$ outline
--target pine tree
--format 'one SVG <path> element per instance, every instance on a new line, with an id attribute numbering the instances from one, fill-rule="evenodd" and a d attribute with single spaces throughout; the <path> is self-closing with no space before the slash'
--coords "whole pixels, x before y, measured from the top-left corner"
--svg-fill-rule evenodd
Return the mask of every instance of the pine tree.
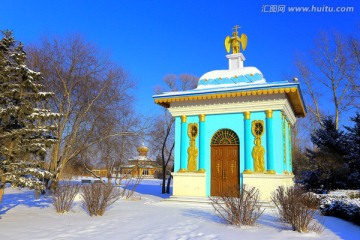
<path id="1" fill-rule="evenodd" d="M 352 188 L 356 189 L 360 189 L 360 115 L 358 112 L 355 117 L 354 117 L 350 119 L 354 122 L 354 126 L 352 127 L 344 126 L 347 131 L 346 135 L 347 143 L 347 153 L 345 157 L 346 161 L 350 168 L 351 172 L 348 177 L 349 185 Z"/>
<path id="2" fill-rule="evenodd" d="M 337 188 L 346 188 L 348 183 L 347 176 L 350 171 L 349 167 L 346 163 L 345 159 L 347 142 L 343 131 L 336 129 L 336 123 L 329 117 L 322 119 L 322 128 L 318 128 L 311 136 L 311 141 L 317 148 L 314 150 L 307 149 L 307 156 L 311 165 L 311 169 L 302 173 L 302 182 L 310 189 L 318 189 L 323 188 L 327 190 Z"/>
<path id="3" fill-rule="evenodd" d="M 49 178 L 50 173 L 44 170 L 46 151 L 56 140 L 51 132 L 56 128 L 52 121 L 60 116 L 50 111 L 48 107 L 48 103 L 53 93 L 51 92 L 43 92 L 43 87 L 40 83 L 42 79 L 41 73 L 30 70 L 25 64 L 26 58 L 26 54 L 21 43 L 15 40 L 11 31 L 2 31 L 3 38 L 0 41 L 0 203 L 3 195 L 6 182 L 10 182 L 12 186 L 27 187 L 40 191 L 45 190 L 42 180 L 45 177 Z"/>

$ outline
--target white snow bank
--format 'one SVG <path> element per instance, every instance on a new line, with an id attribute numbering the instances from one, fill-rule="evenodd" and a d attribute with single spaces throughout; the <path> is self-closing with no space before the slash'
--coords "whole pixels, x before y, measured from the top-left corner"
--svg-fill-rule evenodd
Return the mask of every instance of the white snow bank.
<path id="1" fill-rule="evenodd" d="M 12 240 L 19 239 L 39 240 L 44 239 L 91 239 L 154 240 L 197 239 L 202 240 L 251 239 L 340 239 L 356 239 L 360 234 L 360 228 L 346 221 L 332 217 L 324 217 L 325 230 L 322 234 L 310 233 L 302 234 L 290 230 L 277 221 L 271 209 L 266 210 L 256 226 L 239 228 L 227 225 L 218 218 L 209 205 L 176 204 L 169 202 L 161 202 L 161 180 L 143 180 L 140 185 L 142 189 L 148 189 L 147 194 L 141 194 L 141 200 L 133 201 L 119 200 L 101 217 L 89 217 L 82 208 L 80 202 L 76 202 L 72 210 L 65 214 L 57 214 L 49 198 L 34 199 L 33 191 L 6 189 L 3 202 L 0 206 L 0 239 Z"/>

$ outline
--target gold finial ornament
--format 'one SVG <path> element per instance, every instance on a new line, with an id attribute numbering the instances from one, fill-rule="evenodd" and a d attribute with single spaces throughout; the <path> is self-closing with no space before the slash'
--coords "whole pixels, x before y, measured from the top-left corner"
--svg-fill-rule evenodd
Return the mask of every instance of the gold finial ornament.
<path id="1" fill-rule="evenodd" d="M 240 28 L 241 27 L 237 25 L 232 29 L 234 30 L 232 33 L 232 37 L 228 36 L 225 39 L 225 48 L 228 53 L 230 52 L 230 47 L 232 47 L 232 53 L 235 54 L 240 52 L 240 42 L 241 44 L 243 52 L 246 48 L 247 44 L 247 37 L 245 34 L 241 34 L 241 37 L 238 36 L 238 28 Z"/>
<path id="2" fill-rule="evenodd" d="M 147 156 L 147 153 L 149 149 L 144 145 L 144 143 L 143 141 L 142 146 L 138 147 L 137 150 L 139 152 L 139 156 Z"/>

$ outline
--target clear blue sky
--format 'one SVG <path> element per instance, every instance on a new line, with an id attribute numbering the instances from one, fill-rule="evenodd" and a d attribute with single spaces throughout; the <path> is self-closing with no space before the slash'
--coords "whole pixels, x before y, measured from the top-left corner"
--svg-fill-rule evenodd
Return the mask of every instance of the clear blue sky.
<path id="1" fill-rule="evenodd" d="M 334 30 L 349 34 L 360 30 L 360 2 L 356 0 L 304 0 L 286 0 L 278 1 L 272 0 L 244 1 L 220 0 L 222 1 L 172 0 L 159 1 L 129 0 L 91 0 L 27 1 L 23 0 L 11 1 L 0 0 L 0 30 L 9 29 L 14 31 L 15 37 L 26 45 L 38 41 L 42 36 L 51 35 L 57 36 L 81 33 L 86 40 L 95 44 L 101 49 L 110 52 L 114 61 L 125 68 L 138 84 L 136 108 L 146 114 L 158 109 L 151 98 L 155 86 L 161 84 L 162 78 L 169 73 L 179 74 L 188 73 L 199 77 L 208 71 L 227 68 L 226 52 L 223 45 L 224 38 L 231 33 L 232 27 L 237 24 L 241 26 L 240 33 L 248 34 L 248 46 L 244 54 L 246 58 L 245 66 L 255 66 L 261 70 L 268 82 L 285 80 L 285 76 L 292 76 L 294 69 L 293 65 L 295 52 L 305 52 L 312 46 L 314 38 L 319 31 Z M 354 13 L 333 13 L 325 12 L 299 13 L 289 12 L 289 6 L 311 7 L 318 6 L 354 7 Z M 285 12 L 270 12 L 270 5 L 285 5 Z"/>

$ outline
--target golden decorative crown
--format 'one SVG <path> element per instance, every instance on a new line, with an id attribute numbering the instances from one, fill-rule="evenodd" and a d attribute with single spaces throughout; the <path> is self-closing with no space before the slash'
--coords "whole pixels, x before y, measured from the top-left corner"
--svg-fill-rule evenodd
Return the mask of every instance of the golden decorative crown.
<path id="1" fill-rule="evenodd" d="M 137 150 L 139 152 L 139 156 L 147 156 L 147 153 L 149 149 L 143 144 L 145 143 L 142 143 L 142 146 L 138 147 Z"/>

